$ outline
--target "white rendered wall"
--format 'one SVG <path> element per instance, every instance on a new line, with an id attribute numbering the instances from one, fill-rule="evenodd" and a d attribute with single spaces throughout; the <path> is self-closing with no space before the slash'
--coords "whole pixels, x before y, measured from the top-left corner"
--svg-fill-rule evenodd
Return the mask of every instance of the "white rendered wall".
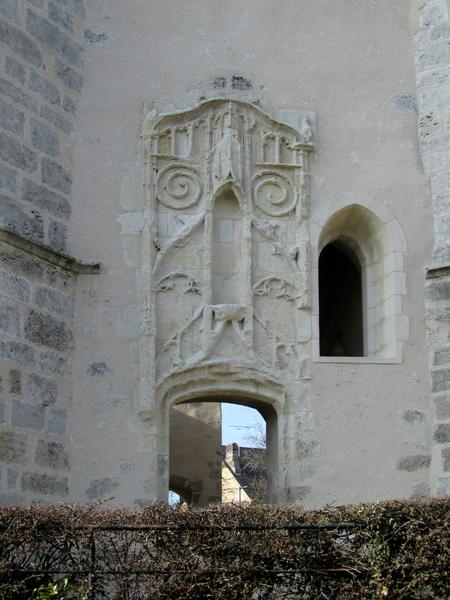
<path id="1" fill-rule="evenodd" d="M 381 206 L 375 213 L 384 224 L 384 211 L 397 223 L 404 236 L 391 232 L 391 240 L 401 248 L 402 262 L 391 270 L 404 285 L 389 284 L 401 298 L 401 308 L 387 308 L 381 317 L 403 317 L 394 334 L 404 350 L 387 363 L 376 360 L 321 361 L 314 357 L 311 342 L 310 379 L 303 381 L 297 402 L 290 404 L 279 442 L 288 461 L 278 475 L 286 490 L 285 500 L 312 505 L 409 496 L 427 491 L 430 448 L 429 393 L 423 295 L 424 266 L 430 259 L 433 234 L 430 194 L 419 157 L 415 95 L 414 48 L 408 20 L 410 1 L 308 0 L 225 2 L 215 0 L 128 2 L 91 2 L 87 14 L 88 27 L 99 34 L 87 49 L 85 85 L 76 128 L 72 248 L 76 256 L 100 259 L 104 269 L 98 279 L 78 282 L 74 407 L 70 417 L 73 498 L 83 502 L 99 489 L 119 504 L 141 504 L 161 497 L 158 479 L 169 468 L 165 456 L 157 456 L 157 416 L 148 413 L 144 420 L 135 407 L 140 388 L 138 337 L 145 314 L 140 310 L 138 292 L 142 270 L 141 244 L 142 184 L 139 138 L 144 100 L 167 112 L 195 105 L 203 98 L 222 94 L 257 101 L 272 116 L 288 110 L 314 111 L 317 116 L 316 149 L 310 164 L 310 215 L 315 215 L 327 206 L 327 218 L 345 205 Z M 317 248 L 311 243 L 311 272 L 317 267 Z M 105 363 L 102 374 L 91 375 L 94 363 Z M 320 239 L 319 222 L 311 227 L 311 239 Z M 218 77 L 225 81 L 225 88 L 217 88 Z"/>

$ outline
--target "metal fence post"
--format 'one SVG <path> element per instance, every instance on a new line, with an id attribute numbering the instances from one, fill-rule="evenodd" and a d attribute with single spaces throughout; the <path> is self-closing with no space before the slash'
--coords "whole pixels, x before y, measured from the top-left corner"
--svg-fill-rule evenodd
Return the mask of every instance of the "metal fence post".
<path id="1" fill-rule="evenodd" d="M 90 566 L 88 579 L 89 583 L 89 600 L 96 600 L 96 577 L 95 573 L 96 563 L 96 558 L 95 537 L 92 531 L 90 541 Z"/>

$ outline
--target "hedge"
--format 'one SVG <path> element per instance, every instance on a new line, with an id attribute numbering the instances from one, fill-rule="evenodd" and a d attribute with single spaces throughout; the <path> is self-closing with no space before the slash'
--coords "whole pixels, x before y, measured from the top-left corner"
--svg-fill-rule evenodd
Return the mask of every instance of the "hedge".
<path id="1" fill-rule="evenodd" d="M 213 506 L 203 509 L 172 509 L 162 505 L 156 505 L 134 512 L 121 510 L 101 511 L 93 507 L 68 506 L 0 507 L 0 599 L 10 600 L 34 598 L 138 600 L 178 599 L 252 600 L 265 599 L 370 599 L 374 598 L 447 600 L 450 596 L 449 541 L 450 498 L 432 498 L 409 501 L 393 501 L 308 511 L 294 507 L 254 506 Z"/>

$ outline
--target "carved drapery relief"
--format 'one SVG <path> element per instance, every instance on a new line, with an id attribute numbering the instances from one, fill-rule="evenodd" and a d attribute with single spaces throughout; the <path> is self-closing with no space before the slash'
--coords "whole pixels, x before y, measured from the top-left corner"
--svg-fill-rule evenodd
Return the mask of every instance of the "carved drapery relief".
<path id="1" fill-rule="evenodd" d="M 307 213 L 308 154 L 312 149 L 312 130 L 307 116 L 302 120 L 297 130 L 271 119 L 253 105 L 234 100 L 211 100 L 187 112 L 155 117 L 144 125 L 143 146 L 145 164 L 146 220 L 143 235 L 144 334 L 140 357 L 148 366 L 150 388 L 158 385 L 175 371 L 201 365 L 234 361 L 253 365 L 283 381 L 303 377 L 309 339 L 309 271 Z"/>

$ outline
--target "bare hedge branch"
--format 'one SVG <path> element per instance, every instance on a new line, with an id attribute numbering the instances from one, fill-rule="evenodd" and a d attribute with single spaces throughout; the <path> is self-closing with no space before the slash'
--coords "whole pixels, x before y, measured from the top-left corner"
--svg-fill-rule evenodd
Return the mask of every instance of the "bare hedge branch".
<path id="1" fill-rule="evenodd" d="M 214 506 L 199 510 L 171 509 L 164 505 L 155 505 L 136 512 L 122 510 L 100 511 L 92 507 L 60 506 L 26 508 L 16 507 L 0 508 L 0 599 L 32 599 L 33 591 L 40 587 L 43 595 L 47 584 L 58 590 L 56 598 L 85 600 L 196 599 L 234 600 L 283 599 L 359 599 L 382 598 L 446 600 L 449 596 L 449 530 L 450 498 L 368 504 L 307 511 L 300 508 L 264 506 Z"/>

